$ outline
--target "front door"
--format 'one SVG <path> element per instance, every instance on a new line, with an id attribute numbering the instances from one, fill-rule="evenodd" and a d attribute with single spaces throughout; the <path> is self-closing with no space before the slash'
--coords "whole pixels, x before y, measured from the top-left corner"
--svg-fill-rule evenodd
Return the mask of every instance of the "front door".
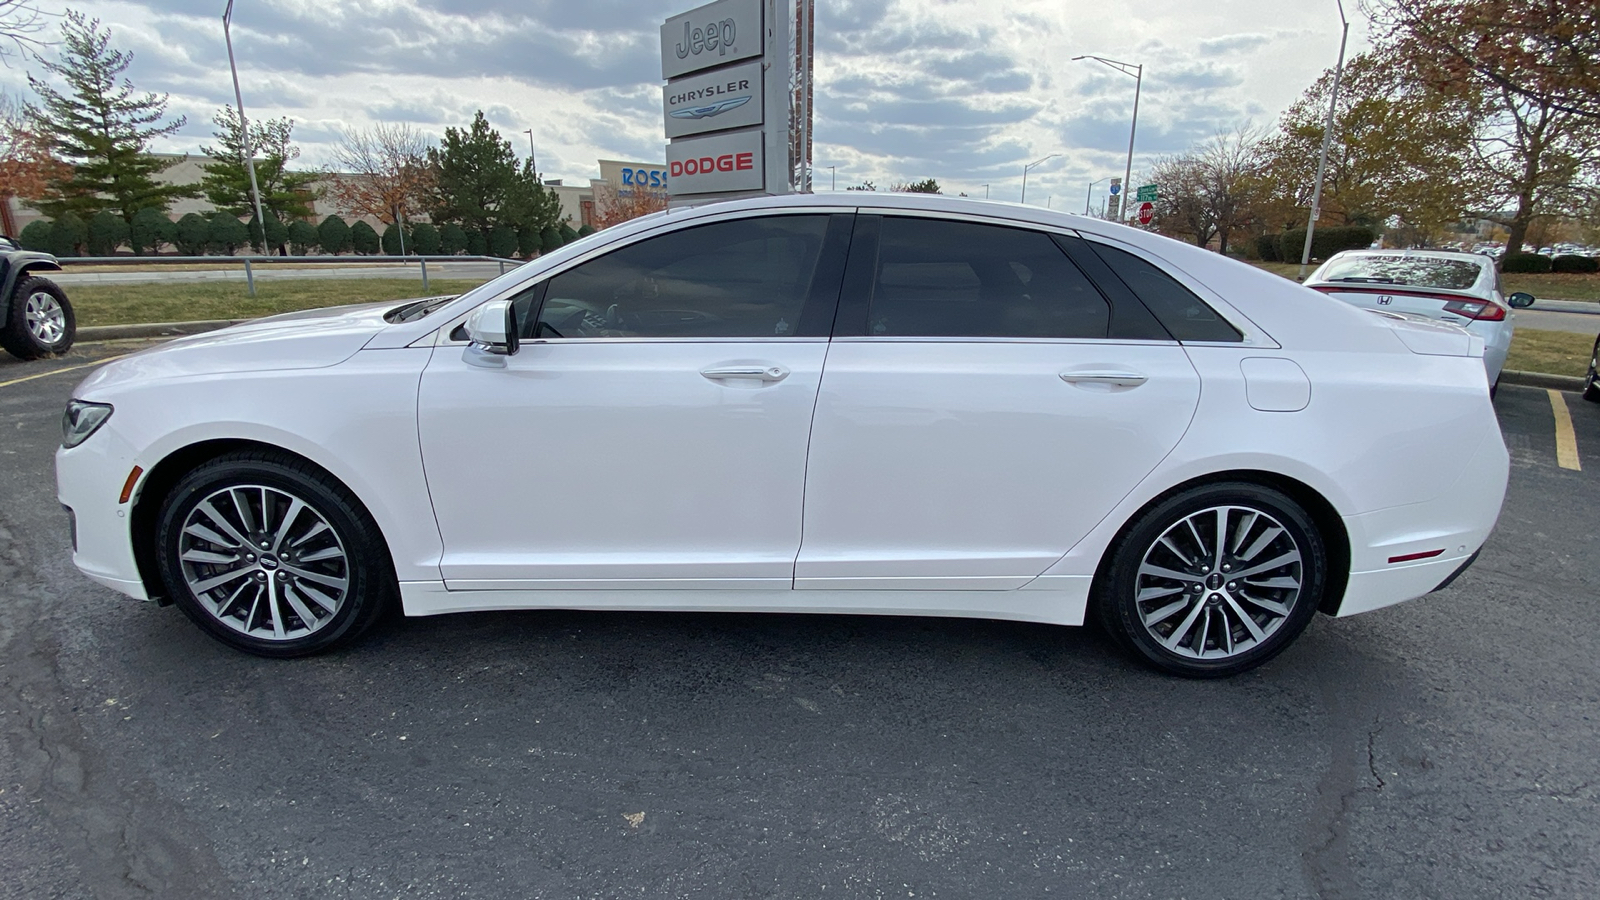
<path id="1" fill-rule="evenodd" d="M 502 370 L 470 366 L 455 347 L 440 347 L 422 377 L 419 424 L 429 486 L 444 544 L 442 574 L 450 590 L 628 588 L 790 588 L 799 544 L 807 443 L 852 217 L 810 214 L 733 219 L 648 237 L 564 271 L 532 290 L 521 349 Z"/>

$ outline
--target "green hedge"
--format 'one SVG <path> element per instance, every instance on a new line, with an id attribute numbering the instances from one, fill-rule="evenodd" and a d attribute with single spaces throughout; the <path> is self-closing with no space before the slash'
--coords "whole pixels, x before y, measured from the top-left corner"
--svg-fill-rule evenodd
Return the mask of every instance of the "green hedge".
<path id="1" fill-rule="evenodd" d="M 1504 256 L 1502 262 L 1502 272 L 1514 274 L 1530 274 L 1547 273 L 1552 270 L 1552 263 L 1550 257 L 1532 253 L 1517 253 Z"/>
<path id="2" fill-rule="evenodd" d="M 1283 261 L 1280 245 L 1281 236 L 1276 234 L 1264 234 L 1256 237 L 1254 241 L 1254 248 L 1257 258 L 1262 261 L 1276 263 Z"/>
<path id="3" fill-rule="evenodd" d="M 1559 273 L 1584 274 L 1591 274 L 1600 272 L 1600 258 L 1571 255 L 1555 256 L 1551 261 L 1551 271 Z"/>
<path id="4" fill-rule="evenodd" d="M 1365 226 L 1331 226 L 1316 228 L 1313 237 L 1311 255 L 1313 259 L 1324 260 L 1341 251 L 1367 248 L 1376 240 L 1377 234 L 1373 229 Z M 1284 232 L 1280 238 L 1279 247 L 1280 261 L 1297 262 L 1302 258 L 1306 236 L 1306 229 L 1295 229 Z"/>

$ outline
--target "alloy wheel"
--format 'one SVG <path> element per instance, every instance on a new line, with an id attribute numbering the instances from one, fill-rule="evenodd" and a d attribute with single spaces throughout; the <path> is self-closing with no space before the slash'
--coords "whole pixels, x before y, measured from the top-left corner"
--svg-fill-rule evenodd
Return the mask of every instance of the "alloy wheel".
<path id="1" fill-rule="evenodd" d="M 24 310 L 24 319 L 29 333 L 38 341 L 46 346 L 54 345 L 60 342 L 66 331 L 65 313 L 58 299 L 47 291 L 37 291 L 27 298 Z"/>
<path id="2" fill-rule="evenodd" d="M 351 572 L 344 542 L 325 516 L 303 499 L 281 488 L 253 484 L 226 487 L 210 494 L 187 513 L 179 541 L 178 554 L 182 575 L 191 593 L 216 621 L 244 635 L 270 641 L 294 640 L 312 634 L 331 622 L 349 595 Z"/>
<path id="3" fill-rule="evenodd" d="M 1301 549 L 1287 528 L 1268 513 L 1246 506 L 1230 505 L 1207 508 L 1184 517 L 1165 531 L 1143 554 L 1135 583 L 1137 615 L 1145 630 L 1166 650 L 1189 659 L 1227 659 L 1258 647 L 1287 623 L 1300 596 L 1304 574 Z"/>

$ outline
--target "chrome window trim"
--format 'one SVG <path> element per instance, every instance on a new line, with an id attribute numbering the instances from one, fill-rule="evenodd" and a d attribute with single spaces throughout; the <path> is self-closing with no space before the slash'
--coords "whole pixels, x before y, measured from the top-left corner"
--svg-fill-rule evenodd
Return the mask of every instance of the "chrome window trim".
<path id="1" fill-rule="evenodd" d="M 835 336 L 834 342 L 911 343 L 986 343 L 1025 344 L 1065 344 L 1102 346 L 1109 345 L 1182 347 L 1181 343 L 1175 340 L 1096 338 L 1059 338 L 972 336 L 861 336 Z"/>

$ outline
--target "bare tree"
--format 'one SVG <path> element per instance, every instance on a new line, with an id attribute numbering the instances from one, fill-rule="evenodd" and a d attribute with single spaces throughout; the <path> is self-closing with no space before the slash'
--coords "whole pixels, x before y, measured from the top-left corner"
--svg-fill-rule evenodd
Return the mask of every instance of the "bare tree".
<path id="1" fill-rule="evenodd" d="M 1220 251 L 1226 253 L 1233 235 L 1250 226 L 1254 217 L 1253 207 L 1258 181 L 1260 132 L 1248 126 L 1243 126 L 1232 132 L 1220 132 L 1208 141 L 1185 154 L 1160 160 L 1153 169 L 1152 180 L 1159 186 L 1160 198 L 1157 204 L 1158 227 L 1165 232 L 1190 238 L 1199 246 L 1207 246 L 1213 238 L 1218 240 Z"/>
<path id="2" fill-rule="evenodd" d="M 38 52 L 47 42 L 34 36 L 42 32 L 46 26 L 46 16 L 38 9 L 34 0 L 0 0 L 0 62 L 9 66 L 12 56 L 23 59 L 38 58 Z"/>
<path id="3" fill-rule="evenodd" d="M 380 124 L 368 129 L 344 129 L 334 152 L 334 167 L 329 173 L 328 198 L 343 209 L 360 216 L 370 216 L 382 222 L 395 223 L 414 218 L 425 209 L 434 176 L 427 162 L 427 152 L 431 143 L 421 132 L 405 124 Z"/>

